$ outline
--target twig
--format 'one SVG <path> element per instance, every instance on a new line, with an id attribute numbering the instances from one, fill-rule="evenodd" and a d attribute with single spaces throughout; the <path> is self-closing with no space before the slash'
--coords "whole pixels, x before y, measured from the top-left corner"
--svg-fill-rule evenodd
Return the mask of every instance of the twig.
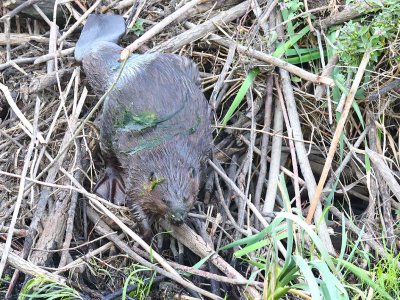
<path id="1" fill-rule="evenodd" d="M 267 4 L 266 6 L 267 8 L 266 12 L 261 16 L 260 23 L 262 24 L 266 23 L 272 12 L 278 3 L 280 1 L 276 0 L 270 0 Z"/>
<path id="2" fill-rule="evenodd" d="M 303 135 L 293 91 L 291 80 L 289 74 L 286 70 L 281 68 L 279 71 L 282 79 L 282 88 L 287 108 L 289 119 L 293 132 L 293 137 L 298 140 L 303 140 Z M 316 183 L 311 167 L 307 151 L 303 142 L 295 141 L 295 147 L 300 169 L 306 183 L 309 200 L 313 199 Z M 322 205 L 318 202 L 318 207 L 316 207 L 316 221 L 319 225 L 317 227 L 319 236 L 326 246 L 327 250 L 331 253 L 335 253 L 335 251 L 328 233 L 326 222 L 322 216 Z M 278 37 L 283 37 L 284 32 L 282 27 L 278 25 L 277 30 Z M 279 24 L 281 18 L 280 14 L 277 14 L 277 24 Z"/>
<path id="3" fill-rule="evenodd" d="M 214 34 L 209 35 L 209 40 L 225 47 L 231 46 L 232 44 L 236 44 L 238 52 L 242 54 L 247 55 L 256 59 L 267 63 L 285 70 L 302 78 L 309 81 L 319 84 L 325 84 L 329 86 L 335 86 L 333 79 L 314 74 L 304 70 L 283 60 L 257 50 L 247 47 L 240 45 L 234 41 L 223 38 Z"/>
<path id="4" fill-rule="evenodd" d="M 179 49 L 183 46 L 199 39 L 210 33 L 210 32 L 218 30 L 218 25 L 222 25 L 244 15 L 248 9 L 251 0 L 247 0 L 227 10 L 220 13 L 214 17 L 198 25 L 194 25 L 194 27 L 179 35 L 174 37 L 155 47 L 150 51 L 155 52 L 173 52 Z"/>
<path id="5" fill-rule="evenodd" d="M 15 64 L 19 65 L 32 63 L 37 64 L 45 62 L 56 57 L 59 57 L 66 56 L 73 53 L 75 48 L 73 47 L 74 48 L 65 49 L 60 51 L 56 51 L 56 52 L 52 54 L 48 54 L 38 57 L 36 57 L 18 58 L 2 64 L 0 64 L 0 71 L 2 71 L 12 66 Z"/>
<path id="6" fill-rule="evenodd" d="M 384 180 L 396 198 L 400 201 L 400 186 L 397 181 L 393 174 L 392 170 L 388 167 L 382 158 L 375 152 L 367 148 L 365 150 L 366 154 L 367 153 L 376 169 L 376 170 L 384 179 Z"/>
<path id="7" fill-rule="evenodd" d="M 264 204 L 262 211 L 263 215 L 265 215 L 272 212 L 275 204 L 277 190 L 279 178 L 279 170 L 281 162 L 281 156 L 282 138 L 276 135 L 272 138 L 271 151 L 271 160 L 268 177 L 268 184 L 267 186 Z M 283 118 L 281 106 L 279 102 L 275 100 L 274 110 L 274 114 L 273 131 L 276 133 L 282 134 L 283 128 Z"/>
<path id="8" fill-rule="evenodd" d="M 293 179 L 295 175 L 289 170 L 283 166 L 281 164 L 280 169 L 284 174 Z M 256 147 L 254 147 L 254 152 L 259 155 L 260 155 L 261 157 L 262 153 L 260 149 Z M 249 141 L 243 136 L 239 136 L 240 140 L 247 144 L 249 144 Z M 304 179 L 298 178 L 299 182 L 301 185 L 305 185 Z M 267 156 L 267 161 L 270 162 L 271 162 L 271 158 Z"/>
<path id="9" fill-rule="evenodd" d="M 166 17 L 161 21 L 159 22 L 146 32 L 140 37 L 131 44 L 124 49 L 121 53 L 121 60 L 126 60 L 130 53 L 131 53 L 137 49 L 142 45 L 150 39 L 159 33 L 164 30 L 164 28 L 174 21 L 179 17 L 185 14 L 189 10 L 193 7 L 209 0 L 192 0 L 180 8 L 170 15 Z"/>
<path id="10" fill-rule="evenodd" d="M 5 250 L 5 245 L 2 243 L 0 243 L 0 255 L 3 257 L 7 257 L 7 262 L 16 269 L 21 271 L 26 274 L 33 276 L 43 276 L 49 278 L 58 282 L 64 283 L 66 282 L 65 278 L 55 274 L 53 274 L 45 270 L 30 262 L 25 260 L 18 255 L 12 252 L 9 252 L 7 256 Z"/>
<path id="11" fill-rule="evenodd" d="M 319 203 L 319 199 L 332 163 L 336 150 L 337 146 L 349 113 L 351 106 L 365 70 L 370 58 L 370 53 L 368 50 L 364 55 L 359 67 L 348 95 L 346 101 L 341 117 L 339 121 L 333 137 L 322 173 L 316 190 L 311 202 L 310 207 L 306 221 L 310 224 L 317 206 Z"/>
<path id="12" fill-rule="evenodd" d="M 29 146 L 26 156 L 22 171 L 18 193 L 11 221 L 9 226 L 9 230 L 4 248 L 2 250 L 2 257 L 0 263 L 0 277 L 1 279 L 6 264 L 8 255 L 10 250 L 14 230 L 18 216 L 20 210 L 24 192 L 25 182 L 26 177 L 29 166 L 31 162 L 31 158 L 34 147 L 36 140 L 37 135 L 36 134 L 38 130 L 34 129 L 34 133 Z M 39 116 L 39 112 L 40 102 L 38 97 L 35 108 L 35 123 L 36 125 Z"/>
<path id="13" fill-rule="evenodd" d="M 66 32 L 59 38 L 57 42 L 58 44 L 65 40 L 71 33 L 75 31 L 75 30 L 88 16 L 90 14 L 97 8 L 97 6 L 101 4 L 102 0 L 97 0 L 79 19 L 69 28 L 67 32 Z"/>
<path id="14" fill-rule="evenodd" d="M 331 75 L 337 63 L 338 63 L 339 57 L 337 54 L 334 54 L 329 60 L 327 64 L 321 73 L 321 76 L 331 77 Z M 322 85 L 317 85 L 315 89 L 314 95 L 316 99 L 316 101 L 320 101 L 321 99 L 324 95 L 329 87 Z"/>
<path id="15" fill-rule="evenodd" d="M 375 101 L 379 99 L 379 97 L 383 96 L 387 93 L 394 89 L 399 89 L 400 85 L 400 78 L 398 78 L 386 84 L 382 87 L 376 92 L 370 95 L 368 98 L 369 101 Z"/>
<path id="16" fill-rule="evenodd" d="M 254 199 L 254 204 L 256 208 L 260 210 L 261 196 L 265 180 L 267 169 L 267 156 L 269 141 L 269 135 L 265 134 L 262 135 L 261 148 L 260 169 L 257 182 Z M 267 78 L 266 97 L 264 109 L 264 120 L 263 131 L 267 131 L 270 128 L 272 120 L 272 113 L 273 91 L 273 76 L 269 74 Z"/>
<path id="17" fill-rule="evenodd" d="M 376 2 L 365 2 L 361 1 L 354 5 L 346 5 L 344 10 L 334 15 L 332 15 L 320 21 L 315 22 L 315 26 L 320 28 L 325 29 L 331 26 L 340 24 L 365 14 L 369 11 L 376 9 L 381 9 L 382 5 L 380 1 Z"/>
<path id="18" fill-rule="evenodd" d="M 44 1 L 45 0 L 27 0 L 18 6 L 10 12 L 0 18 L 0 22 L 3 22 L 10 19 L 26 8 L 34 4 Z"/>
<path id="19" fill-rule="evenodd" d="M 33 41 L 41 43 L 48 43 L 49 39 L 45 37 L 38 35 L 23 34 L 11 33 L 9 35 L 5 33 L 0 33 L 0 46 L 3 46 L 8 44 L 13 45 L 17 45 L 31 41 Z"/>
<path id="20" fill-rule="evenodd" d="M 6 99 L 10 107 L 18 117 L 22 123 L 29 131 L 32 134 L 34 130 L 32 124 L 28 121 L 24 115 L 18 107 L 13 99 L 7 86 L 6 86 L 1 83 L 0 84 L 0 90 L 3 92 Z M 37 137 L 40 143 L 46 143 L 42 135 L 38 132 L 38 136 Z"/>
<path id="21" fill-rule="evenodd" d="M 53 53 L 47 54 L 39 57 L 34 60 L 34 65 L 45 62 L 49 60 L 53 59 L 57 57 L 68 56 L 66 55 L 72 54 L 74 53 L 75 47 L 73 47 L 71 48 L 66 49 L 59 51 L 61 50 L 58 50 Z"/>
<path id="22" fill-rule="evenodd" d="M 225 63 L 216 83 L 215 82 L 214 88 L 209 101 L 210 104 L 213 109 L 216 110 L 218 106 L 217 97 L 224 83 L 225 78 L 232 63 L 235 54 L 236 48 L 236 47 L 237 46 L 233 45 L 229 47 L 229 48 L 227 56 Z"/>
<path id="23" fill-rule="evenodd" d="M 298 211 L 300 215 L 302 211 L 301 204 L 300 192 L 299 183 L 299 179 L 298 181 L 299 176 L 297 160 L 293 140 L 289 140 L 289 144 L 292 161 L 293 172 L 294 174 L 293 183 L 295 191 L 296 207 Z M 288 133 L 288 136 L 291 137 L 293 136 L 291 127 L 287 113 L 283 97 L 282 92 L 280 88 L 279 83 L 277 79 L 275 79 L 276 87 L 278 95 L 278 98 L 280 102 L 282 113 L 285 123 L 286 128 Z"/>

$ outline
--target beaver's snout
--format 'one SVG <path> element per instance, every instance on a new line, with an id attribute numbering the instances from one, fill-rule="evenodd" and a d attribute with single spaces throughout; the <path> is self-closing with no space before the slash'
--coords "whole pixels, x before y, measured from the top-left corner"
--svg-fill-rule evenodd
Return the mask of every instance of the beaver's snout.
<path id="1" fill-rule="evenodd" d="M 183 223 L 187 217 L 187 212 L 184 210 L 180 210 L 176 211 L 170 212 L 168 218 L 170 222 L 174 225 L 180 226 L 179 225 L 183 224 Z"/>

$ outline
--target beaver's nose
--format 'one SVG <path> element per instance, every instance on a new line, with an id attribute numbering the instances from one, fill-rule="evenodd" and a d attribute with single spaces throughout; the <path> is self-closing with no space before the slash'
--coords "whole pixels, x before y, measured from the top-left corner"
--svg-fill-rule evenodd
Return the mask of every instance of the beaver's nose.
<path id="1" fill-rule="evenodd" d="M 179 211 L 174 211 L 170 213 L 169 218 L 170 222 L 174 225 L 181 225 L 185 220 L 187 216 L 187 212 L 183 210 L 177 210 Z"/>

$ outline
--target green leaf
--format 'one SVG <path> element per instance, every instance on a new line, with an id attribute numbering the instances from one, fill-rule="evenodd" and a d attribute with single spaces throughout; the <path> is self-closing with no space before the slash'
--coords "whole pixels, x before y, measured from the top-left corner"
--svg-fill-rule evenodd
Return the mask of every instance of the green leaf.
<path id="1" fill-rule="evenodd" d="M 259 68 L 255 68 L 251 70 L 250 71 L 239 90 L 236 96 L 224 118 L 222 124 L 222 126 L 226 126 L 227 123 L 240 105 L 246 94 L 248 90 L 254 81 L 256 77 L 260 72 Z"/>
<path id="2" fill-rule="evenodd" d="M 317 60 L 321 58 L 320 52 L 319 51 L 315 51 L 308 54 L 300 55 L 296 57 L 294 57 L 286 58 L 285 61 L 292 64 L 300 64 L 315 60 Z"/>
<path id="3" fill-rule="evenodd" d="M 306 281 L 308 285 L 309 291 L 310 292 L 313 299 L 314 300 L 322 300 L 322 299 L 319 287 L 314 275 L 311 269 L 308 264 L 302 257 L 298 256 L 293 256 L 294 259 L 299 267 L 300 272 L 303 274 Z"/>
<path id="4" fill-rule="evenodd" d="M 280 58 L 278 57 L 280 57 L 290 48 L 309 32 L 310 30 L 309 26 L 306 26 L 299 32 L 293 35 L 291 35 L 290 39 L 286 42 L 278 47 L 272 55 L 272 56 Z"/>

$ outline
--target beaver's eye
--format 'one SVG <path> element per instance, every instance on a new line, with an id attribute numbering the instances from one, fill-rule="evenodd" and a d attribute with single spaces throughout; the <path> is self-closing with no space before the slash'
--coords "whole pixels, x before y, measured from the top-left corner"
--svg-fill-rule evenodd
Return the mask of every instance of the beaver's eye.
<path id="1" fill-rule="evenodd" d="M 154 172 L 151 172 L 149 178 L 150 183 L 151 181 L 155 181 L 156 179 Z"/>
<path id="2" fill-rule="evenodd" d="M 196 175 L 196 170 L 192 167 L 190 167 L 189 170 L 189 175 L 192 180 Z"/>

